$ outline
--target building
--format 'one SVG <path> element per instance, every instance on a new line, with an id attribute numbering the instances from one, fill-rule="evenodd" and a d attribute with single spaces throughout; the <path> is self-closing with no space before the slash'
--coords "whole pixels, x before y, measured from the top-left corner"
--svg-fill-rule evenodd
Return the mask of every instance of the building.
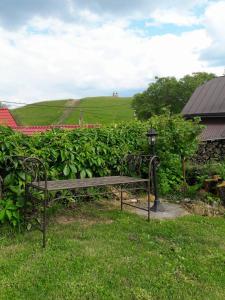
<path id="1" fill-rule="evenodd" d="M 87 124 L 83 126 L 79 125 L 63 125 L 35 126 L 19 126 L 14 118 L 8 108 L 0 108 L 0 125 L 2 125 L 10 127 L 14 130 L 22 133 L 28 135 L 32 135 L 36 133 L 41 133 L 55 128 L 59 128 L 71 130 L 76 129 L 82 127 L 91 128 L 95 128 L 101 126 L 97 124 Z"/>
<path id="2" fill-rule="evenodd" d="M 201 117 L 202 124 L 206 126 L 201 135 L 201 141 L 209 141 L 225 139 L 225 76 L 221 76 L 211 80 L 197 88 L 183 109 L 182 113 L 186 118 Z"/>
<path id="3" fill-rule="evenodd" d="M 3 125 L 14 128 L 15 127 L 17 127 L 17 124 L 11 113 L 9 112 L 8 108 L 0 108 L 0 125 Z"/>
<path id="4" fill-rule="evenodd" d="M 200 135 L 200 139 L 203 143 L 201 148 L 203 152 L 199 154 L 201 155 L 208 156 L 207 160 L 212 158 L 215 159 L 224 159 L 225 151 L 225 76 L 221 76 L 213 79 L 207 82 L 196 89 L 191 97 L 185 106 L 182 111 L 182 115 L 186 118 L 201 117 L 201 122 L 205 127 Z"/>

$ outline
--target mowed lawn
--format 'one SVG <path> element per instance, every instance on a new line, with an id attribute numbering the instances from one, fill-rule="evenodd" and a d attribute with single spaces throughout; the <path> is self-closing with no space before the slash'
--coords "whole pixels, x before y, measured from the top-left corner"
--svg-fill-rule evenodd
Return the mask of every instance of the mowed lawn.
<path id="1" fill-rule="evenodd" d="M 34 231 L 13 235 L 4 230 L 0 238 L 0 299 L 115 299 L 225 299 L 225 219 L 218 217 L 213 218 L 197 216 L 186 216 L 175 220 L 161 221 L 151 220 L 149 224 L 145 219 L 128 212 L 120 212 L 117 207 L 100 202 L 84 204 L 72 212 L 64 212 L 64 217 L 59 217 L 50 224 L 48 234 L 48 247 L 44 250 L 40 247 L 41 235 L 39 231 Z"/>

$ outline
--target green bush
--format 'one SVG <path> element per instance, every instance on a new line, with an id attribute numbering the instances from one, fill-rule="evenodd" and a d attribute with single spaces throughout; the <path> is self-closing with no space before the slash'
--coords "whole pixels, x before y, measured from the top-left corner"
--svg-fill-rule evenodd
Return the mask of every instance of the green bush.
<path id="1" fill-rule="evenodd" d="M 8 222 L 14 226 L 19 225 L 21 219 L 19 211 L 20 207 L 21 209 L 21 204 L 18 202 L 15 203 L 13 200 L 9 199 L 2 199 L 4 200 L 0 200 L 0 223 L 2 224 Z"/>
<path id="2" fill-rule="evenodd" d="M 29 137 L 13 131 L 10 128 L 0 127 L 0 173 L 4 180 L 4 192 L 9 199 L 13 199 L 15 203 L 19 203 L 22 207 L 24 196 L 24 183 L 25 175 L 17 159 L 11 158 L 17 155 L 38 157 L 43 160 L 47 168 L 49 179 L 61 179 L 80 178 L 96 176 L 103 176 L 119 174 L 121 170 L 121 159 L 128 153 L 142 152 L 147 153 L 150 151 L 146 135 L 147 131 L 151 125 L 158 131 L 157 152 L 161 160 L 161 165 L 158 171 L 159 182 L 161 193 L 165 194 L 179 187 L 182 181 L 181 158 L 193 155 L 197 148 L 197 138 L 200 128 L 197 121 L 186 121 L 180 116 L 176 116 L 170 117 L 167 113 L 161 116 L 154 117 L 148 122 L 134 121 L 106 127 L 91 129 L 78 129 L 71 131 L 56 129 L 42 134 Z"/>
<path id="3" fill-rule="evenodd" d="M 185 170 L 182 170 L 182 162 L 193 156 L 196 152 L 198 148 L 199 141 L 198 140 L 198 136 L 203 127 L 199 123 L 199 119 L 185 121 L 181 116 L 177 115 L 172 116 L 167 112 L 164 114 L 159 116 L 155 116 L 150 119 L 150 125 L 157 130 L 158 134 L 157 149 L 157 154 L 159 155 L 161 162 L 161 168 L 159 169 L 159 173 L 161 192 L 164 194 L 170 193 L 171 191 L 178 190 L 183 182 L 185 178 L 184 177 Z"/>
<path id="4" fill-rule="evenodd" d="M 218 175 L 223 179 L 225 180 L 225 162 L 221 162 L 209 161 L 208 163 L 202 164 L 191 163 L 187 164 L 186 177 L 187 175 L 187 182 L 189 185 L 200 184 L 198 183 L 203 183 L 206 178 L 210 178 L 214 175 Z"/>

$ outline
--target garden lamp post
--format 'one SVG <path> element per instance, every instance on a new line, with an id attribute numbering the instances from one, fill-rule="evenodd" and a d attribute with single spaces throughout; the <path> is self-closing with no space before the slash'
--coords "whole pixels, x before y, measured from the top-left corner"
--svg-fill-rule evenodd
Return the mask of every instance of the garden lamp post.
<path id="1" fill-rule="evenodd" d="M 155 195 L 154 203 L 150 210 L 156 212 L 161 212 L 165 211 L 165 210 L 160 202 L 159 198 L 158 197 L 157 181 L 156 172 L 156 162 L 157 161 L 153 160 L 152 171 L 154 191 L 154 197 Z M 156 129 L 151 128 L 146 135 L 147 135 L 150 147 L 151 147 L 151 151 L 153 156 L 155 156 L 156 153 L 155 149 L 156 139 L 158 134 L 157 133 L 155 130 Z"/>

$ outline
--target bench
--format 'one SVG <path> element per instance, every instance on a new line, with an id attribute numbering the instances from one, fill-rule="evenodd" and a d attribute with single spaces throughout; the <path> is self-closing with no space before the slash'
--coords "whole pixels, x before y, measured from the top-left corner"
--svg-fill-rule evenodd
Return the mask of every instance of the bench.
<path id="1" fill-rule="evenodd" d="M 34 205 L 37 205 L 37 201 L 41 202 L 42 218 L 39 229 L 42 231 L 42 246 L 46 247 L 46 239 L 47 217 L 46 211 L 50 204 L 63 198 L 66 199 L 65 195 L 59 194 L 65 191 L 70 191 L 73 198 L 84 197 L 88 195 L 83 192 L 89 188 L 115 187 L 118 192 L 120 198 L 121 210 L 123 210 L 123 206 L 127 205 L 146 211 L 148 215 L 148 222 L 150 219 L 150 194 L 154 189 L 154 182 L 152 179 L 152 167 L 158 165 L 159 161 L 158 156 L 142 155 L 127 155 L 121 162 L 123 173 L 119 176 L 114 176 L 98 177 L 78 179 L 58 180 L 48 180 L 47 170 L 43 161 L 35 157 L 18 157 L 19 161 L 22 161 L 22 165 L 25 172 L 25 203 L 24 207 L 26 216 L 27 203 L 34 201 Z M 139 192 L 137 191 L 147 192 L 147 207 L 139 206 L 124 199 L 124 192 L 128 193 Z M 112 190 L 109 189 L 99 193 L 98 189 L 96 194 L 92 193 L 92 195 L 104 195 L 112 193 Z M 143 168 L 144 167 L 145 178 L 142 178 Z M 38 192 L 39 197 L 36 196 Z M 39 200 L 41 196 L 42 201 Z"/>

